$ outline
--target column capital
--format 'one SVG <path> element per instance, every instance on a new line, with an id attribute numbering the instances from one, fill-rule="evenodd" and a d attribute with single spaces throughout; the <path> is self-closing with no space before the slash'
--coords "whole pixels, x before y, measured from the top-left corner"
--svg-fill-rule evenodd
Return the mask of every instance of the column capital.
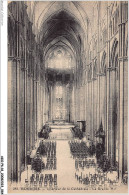
<path id="1" fill-rule="evenodd" d="M 123 22 L 122 22 L 118 24 L 118 26 L 125 25 L 125 24 L 127 21 Z"/>
<path id="2" fill-rule="evenodd" d="M 22 59 L 20 57 L 12 56 L 8 56 L 8 60 L 16 61 L 20 61 Z"/>
<path id="3" fill-rule="evenodd" d="M 8 56 L 8 60 L 11 60 L 9 61 L 13 60 L 12 61 L 16 59 L 15 58 L 14 56 Z"/>
<path id="4" fill-rule="evenodd" d="M 33 77 L 33 74 L 32 73 L 28 73 L 29 78 L 30 77 Z M 25 69 L 28 70 L 28 68 Z"/>
<path id="5" fill-rule="evenodd" d="M 120 61 L 128 61 L 128 57 L 126 56 L 122 56 L 117 59 Z"/>
<path id="6" fill-rule="evenodd" d="M 95 77 L 93 77 L 92 80 L 93 81 L 97 80 L 97 78 Z"/>
<path id="7" fill-rule="evenodd" d="M 36 82 L 36 78 L 33 78 L 33 81 Z"/>
<path id="8" fill-rule="evenodd" d="M 119 69 L 116 67 L 109 67 L 108 66 L 107 71 L 113 71 Z"/>
<path id="9" fill-rule="evenodd" d="M 93 79 L 89 80 L 88 79 L 87 83 L 90 83 L 92 80 Z"/>
<path id="10" fill-rule="evenodd" d="M 29 69 L 27 68 L 21 68 L 22 71 L 27 71 Z"/>
<path id="11" fill-rule="evenodd" d="M 98 73 L 97 72 L 97 76 L 105 76 L 105 73 L 100 73 L 102 72 Z"/>

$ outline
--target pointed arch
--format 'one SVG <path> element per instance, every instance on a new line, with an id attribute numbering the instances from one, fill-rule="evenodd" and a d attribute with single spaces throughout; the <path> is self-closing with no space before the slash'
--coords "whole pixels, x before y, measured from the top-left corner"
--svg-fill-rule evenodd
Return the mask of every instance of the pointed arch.
<path id="1" fill-rule="evenodd" d="M 58 47 L 67 48 L 67 52 L 68 50 L 71 55 L 72 56 L 76 57 L 75 56 L 73 52 L 70 47 L 66 44 L 64 43 L 63 45 L 63 42 L 58 42 L 58 44 L 56 43 L 49 47 L 50 48 L 46 51 L 45 56 L 46 59 L 47 57 L 51 52 L 53 50 L 57 48 Z M 62 43 L 62 44 L 61 45 L 61 43 Z"/>
<path id="2" fill-rule="evenodd" d="M 126 48 L 125 52 L 125 56 L 128 56 L 128 37 L 127 35 L 126 41 L 126 45 L 125 50 Z"/>
<path id="3" fill-rule="evenodd" d="M 97 57 L 94 62 L 93 73 L 93 78 L 96 78 L 97 74 Z"/>
<path id="4" fill-rule="evenodd" d="M 101 69 L 100 67 L 101 73 L 104 73 L 105 75 L 106 71 L 106 52 L 104 51 L 102 56 L 101 63 Z"/>
<path id="5" fill-rule="evenodd" d="M 38 18 L 36 22 L 36 25 L 37 29 L 40 29 L 42 25 L 43 20 L 44 21 L 52 15 L 56 13 L 64 10 L 66 13 L 66 11 L 72 16 L 77 19 L 80 24 L 81 22 L 82 27 L 84 30 L 85 32 L 86 28 L 86 23 L 84 22 L 88 20 L 85 20 L 86 18 L 89 19 L 87 15 L 83 9 L 79 4 L 80 3 L 74 2 L 61 2 L 57 4 L 57 2 L 53 2 L 46 5 L 46 6 L 41 13 Z"/>
<path id="6" fill-rule="evenodd" d="M 91 81 L 92 77 L 92 65 L 91 63 L 88 67 L 88 81 Z"/>
<path id="7" fill-rule="evenodd" d="M 115 39 L 112 46 L 111 53 L 110 66 L 112 67 L 116 67 L 117 65 L 116 61 L 117 63 L 116 58 L 118 58 L 118 41 L 115 37 Z"/>

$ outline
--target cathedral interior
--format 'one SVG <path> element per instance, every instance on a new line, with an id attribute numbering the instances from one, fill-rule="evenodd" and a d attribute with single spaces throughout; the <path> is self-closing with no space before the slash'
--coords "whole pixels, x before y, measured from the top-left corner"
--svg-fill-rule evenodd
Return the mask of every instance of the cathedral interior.
<path id="1" fill-rule="evenodd" d="M 79 185 L 86 185 L 87 179 L 82 177 L 84 172 L 86 163 L 83 158 L 88 153 L 93 161 L 92 165 L 94 164 L 107 173 L 108 169 L 116 174 L 119 181 L 127 183 L 128 173 L 128 1 L 87 1 L 81 2 L 75 1 L 57 2 L 51 1 L 46 2 L 40 1 L 13 1 L 8 4 L 8 181 L 15 182 L 22 182 L 28 169 L 32 170 L 31 182 L 36 181 L 33 180 L 34 174 L 41 171 L 36 164 L 36 158 L 43 159 L 42 164 L 45 173 L 49 173 L 53 174 L 54 182 L 59 184 L 62 178 L 67 187 L 67 182 Z M 83 167 L 83 172 L 77 172 L 76 169 L 80 169 L 81 164 Z M 48 176 L 44 177 L 44 185 L 46 185 Z M 62 166 L 64 171 L 56 174 L 56 170 L 60 171 Z M 41 153 L 45 153 L 46 157 L 40 157 Z M 103 158 L 105 158 L 107 163 L 105 167 Z M 81 157 L 82 164 L 77 163 Z M 45 163 L 45 158 L 47 158 L 47 166 Z"/>

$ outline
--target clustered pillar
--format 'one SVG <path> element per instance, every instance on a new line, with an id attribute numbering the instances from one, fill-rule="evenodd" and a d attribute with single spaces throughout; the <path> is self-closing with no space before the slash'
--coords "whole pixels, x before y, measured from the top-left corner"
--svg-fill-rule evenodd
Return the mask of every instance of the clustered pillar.
<path id="1" fill-rule="evenodd" d="M 85 134 L 87 138 L 90 137 L 90 140 L 96 143 L 95 135 L 99 128 L 102 123 L 105 139 L 105 151 L 111 161 L 111 166 L 115 166 L 118 165 L 119 172 L 119 176 L 122 180 L 124 174 L 127 172 L 127 142 L 128 132 L 127 113 L 128 103 L 127 99 L 128 95 L 128 67 L 127 63 L 128 59 L 127 55 L 128 48 L 127 44 L 128 40 L 127 31 L 128 26 L 127 19 L 127 6 L 127 2 L 119 2 L 119 12 L 120 16 L 117 21 L 117 25 L 116 29 L 112 32 L 111 16 L 110 7 L 108 7 L 107 12 L 105 16 L 105 27 L 101 26 L 101 17 L 98 17 L 98 23 L 96 32 L 98 33 L 94 38 L 89 44 L 89 52 L 86 53 L 87 58 L 86 62 L 83 62 L 84 66 L 81 68 L 81 64 L 77 64 L 76 69 L 74 89 L 75 91 L 75 122 L 78 120 L 86 120 L 86 132 Z M 101 41 L 102 39 L 101 35 L 104 29 L 106 33 L 105 38 L 102 45 Z M 96 47 L 97 54 L 93 52 L 94 47 Z M 78 75 L 82 70 L 84 76 Z M 97 57 L 97 62 L 95 65 L 95 60 Z M 117 12 L 114 14 L 117 14 L 118 10 L 117 8 Z M 85 103 L 83 103 L 83 97 Z"/>
<path id="2" fill-rule="evenodd" d="M 33 24 L 29 21 L 26 10 L 26 5 L 22 2 L 13 2 L 9 4 L 8 19 L 8 26 L 9 24 L 8 33 L 8 41 L 9 45 L 8 58 L 8 109 L 9 107 L 8 116 L 8 143 L 9 141 L 8 150 L 8 162 L 11 162 L 11 170 L 9 165 L 8 168 L 8 179 L 12 181 L 20 181 L 21 172 L 26 168 L 26 157 L 28 152 L 30 153 L 34 148 L 35 143 L 37 140 L 38 132 L 46 121 L 44 119 L 44 107 L 45 102 L 43 102 L 44 90 L 44 78 L 43 64 L 39 56 L 40 52 L 40 48 L 35 40 L 35 36 L 32 31 L 32 26 Z"/>

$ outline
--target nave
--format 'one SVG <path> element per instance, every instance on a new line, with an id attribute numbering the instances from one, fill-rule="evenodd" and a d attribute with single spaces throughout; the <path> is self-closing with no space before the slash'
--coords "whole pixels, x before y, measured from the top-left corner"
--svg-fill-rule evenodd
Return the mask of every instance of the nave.
<path id="1" fill-rule="evenodd" d="M 87 190 L 94 191 L 99 190 L 103 192 L 106 191 L 110 192 L 110 190 L 116 191 L 121 190 L 121 193 L 125 186 L 126 185 L 121 185 L 118 180 L 117 171 L 102 171 L 98 166 L 96 158 L 96 154 L 91 155 L 84 151 L 84 146 L 82 151 L 76 150 L 82 142 L 86 147 L 88 144 L 88 139 L 87 142 L 73 137 L 71 139 L 71 130 L 70 128 L 66 130 L 65 127 L 65 125 L 62 130 L 58 128 L 53 130 L 52 134 L 57 134 L 58 131 L 58 135 L 54 140 L 51 137 L 47 140 L 42 139 L 40 138 L 36 144 L 35 149 L 30 156 L 31 156 L 31 165 L 28 165 L 26 170 L 21 174 L 21 179 L 20 188 L 27 190 L 37 190 L 40 192 L 47 190 L 54 192 L 60 191 L 61 192 L 65 192 L 67 189 L 67 192 L 78 190 L 81 192 L 82 190 L 89 191 Z M 39 146 L 44 143 L 50 145 L 56 146 L 55 158 L 56 156 L 56 166 L 48 167 L 47 165 L 48 159 L 48 155 L 44 156 L 40 156 L 45 165 L 43 169 L 38 171 L 33 169 L 32 164 L 33 158 L 35 158 L 38 153 Z M 61 130 L 63 134 L 66 131 L 68 136 L 67 139 L 62 138 L 59 134 L 61 134 Z M 70 149 L 75 145 L 73 144 L 78 145 L 74 152 Z"/>

